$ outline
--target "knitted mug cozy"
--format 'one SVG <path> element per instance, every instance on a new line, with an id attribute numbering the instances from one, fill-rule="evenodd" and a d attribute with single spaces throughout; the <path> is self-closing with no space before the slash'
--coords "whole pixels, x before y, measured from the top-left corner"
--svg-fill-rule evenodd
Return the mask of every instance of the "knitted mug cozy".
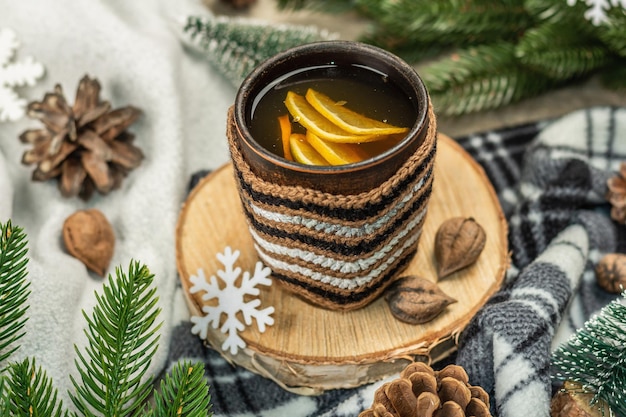
<path id="1" fill-rule="evenodd" d="M 300 186 L 290 186 L 269 182 L 256 175 L 243 157 L 238 141 L 232 107 L 228 113 L 227 135 L 243 210 L 259 257 L 272 271 L 272 276 L 280 283 L 309 302 L 333 310 L 352 310 L 365 306 L 379 297 L 384 290 L 408 265 L 416 253 L 432 187 L 436 149 L 436 118 L 429 103 L 429 125 L 423 142 L 395 173 L 378 186 L 366 192 L 352 195 L 334 194 Z"/>

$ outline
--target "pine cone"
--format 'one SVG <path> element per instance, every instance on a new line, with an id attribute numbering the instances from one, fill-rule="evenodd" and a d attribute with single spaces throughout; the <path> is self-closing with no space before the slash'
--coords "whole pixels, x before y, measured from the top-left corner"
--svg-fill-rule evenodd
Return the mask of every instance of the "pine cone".
<path id="1" fill-rule="evenodd" d="M 31 178 L 35 181 L 44 181 L 56 178 L 62 195 L 66 197 L 78 196 L 87 201 L 96 189 L 101 195 L 119 187 L 124 177 L 141 163 L 143 156 L 141 150 L 132 144 L 133 136 L 125 131 L 141 114 L 140 110 L 131 106 L 112 110 L 110 103 L 99 99 L 100 85 L 97 80 L 84 76 L 79 83 L 74 104 L 71 108 L 64 97 L 61 86 L 57 84 L 53 93 L 47 93 L 41 102 L 36 101 L 29 104 L 27 113 L 29 117 L 40 120 L 46 128 L 27 130 L 20 135 L 20 140 L 34 146 L 23 154 L 22 163 L 28 165 L 37 164 Z"/>
<path id="2" fill-rule="evenodd" d="M 360 413 L 358 417 L 463 417 L 467 416 L 484 417 L 491 417 L 489 406 L 489 396 L 481 387 L 469 385 L 469 376 L 462 367 L 457 365 L 449 365 L 440 371 L 435 371 L 425 363 L 415 362 L 406 367 L 402 372 L 399 378 L 383 385 L 375 393 L 372 407 Z"/>
<path id="3" fill-rule="evenodd" d="M 608 190 L 606 198 L 612 205 L 611 214 L 611 218 L 620 223 L 626 223 L 626 162 L 623 162 L 620 167 L 619 174 L 610 178 L 607 182 Z"/>

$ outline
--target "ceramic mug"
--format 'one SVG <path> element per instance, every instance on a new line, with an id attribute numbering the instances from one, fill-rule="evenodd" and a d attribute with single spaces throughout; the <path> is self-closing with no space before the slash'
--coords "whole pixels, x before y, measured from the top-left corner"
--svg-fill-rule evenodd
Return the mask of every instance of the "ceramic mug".
<path id="1" fill-rule="evenodd" d="M 254 69 L 241 84 L 228 116 L 227 135 L 242 207 L 259 257 L 271 270 L 274 279 L 309 302 L 321 307 L 336 310 L 353 310 L 364 306 L 377 299 L 408 265 L 416 254 L 432 188 L 436 147 L 436 121 L 426 88 L 414 69 L 398 57 L 382 49 L 361 43 L 348 41 L 325 41 L 296 47 L 274 56 Z M 256 141 L 250 129 L 253 110 L 261 95 L 278 80 L 300 68 L 358 66 L 381 74 L 405 94 L 410 103 L 414 118 L 406 136 L 391 148 L 378 155 L 360 162 L 335 166 L 312 166 L 290 161 L 266 149 Z"/>

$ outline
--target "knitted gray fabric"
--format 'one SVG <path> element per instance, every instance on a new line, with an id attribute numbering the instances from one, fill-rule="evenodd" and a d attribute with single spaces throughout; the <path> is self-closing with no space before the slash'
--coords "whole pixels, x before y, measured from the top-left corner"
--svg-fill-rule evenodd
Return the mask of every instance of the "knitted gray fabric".
<path id="1" fill-rule="evenodd" d="M 491 394 L 493 415 L 502 417 L 521 416 L 548 416 L 551 389 L 549 365 L 550 354 L 556 343 L 563 341 L 592 314 L 614 297 L 603 292 L 595 283 L 593 266 L 604 252 L 624 251 L 625 227 L 610 221 L 604 197 L 606 180 L 626 157 L 626 109 L 596 108 L 573 113 L 556 121 L 531 124 L 456 139 L 481 164 L 496 189 L 510 226 L 510 247 L 513 263 L 505 285 L 473 319 L 461 337 L 458 355 L 448 359 L 467 368 L 472 385 L 482 385 Z M 286 392 L 272 382 L 226 362 L 218 353 L 205 347 L 197 337 L 191 334 L 189 322 L 184 321 L 176 330 L 170 352 L 171 362 L 182 358 L 200 360 L 206 364 L 215 416 L 348 416 L 352 417 L 371 405 L 374 391 L 382 382 L 350 390 L 333 390 L 316 397 L 304 397 Z"/>
<path id="2" fill-rule="evenodd" d="M 508 190 L 510 241 L 514 267 L 506 287 L 492 298 L 470 323 L 460 339 L 457 363 L 465 367 L 472 381 L 484 387 L 490 393 L 494 413 L 501 417 L 530 416 L 548 416 L 551 392 L 549 360 L 551 349 L 564 340 L 597 310 L 612 298 L 596 286 L 593 268 L 603 254 L 617 250 L 618 232 L 623 233 L 623 228 L 610 221 L 605 208 L 606 181 L 626 158 L 626 110 L 599 108 L 570 115 L 544 128 L 526 152 L 520 180 L 515 188 Z"/>

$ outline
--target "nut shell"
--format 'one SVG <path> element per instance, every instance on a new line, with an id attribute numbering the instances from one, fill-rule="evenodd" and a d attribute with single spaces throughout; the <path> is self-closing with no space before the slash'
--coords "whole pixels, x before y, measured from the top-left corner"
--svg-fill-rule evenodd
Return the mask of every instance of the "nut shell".
<path id="1" fill-rule="evenodd" d="M 385 297 L 388 303 L 391 312 L 397 319 L 410 324 L 422 324 L 432 320 L 437 316 L 449 305 L 457 301 L 447 295 L 433 282 L 417 276 L 407 276 L 399 279 L 387 290 Z"/>
<path id="2" fill-rule="evenodd" d="M 115 237 L 113 229 L 111 225 L 102 212 L 96 209 L 79 210 L 68 217 L 65 221 L 63 227 L 63 238 L 66 248 L 70 254 L 84 263 L 87 268 L 93 271 L 100 276 L 104 276 L 113 255 L 115 242 Z"/>
<path id="3" fill-rule="evenodd" d="M 604 256 L 598 263 L 595 269 L 597 282 L 600 287 L 611 293 L 621 293 L 626 287 L 626 254 L 612 253 Z"/>
<path id="4" fill-rule="evenodd" d="M 434 253 L 437 264 L 437 274 L 440 280 L 472 264 L 477 260 L 485 245 L 486 241 L 486 234 L 481 225 L 476 222 L 474 218 L 470 217 L 456 217 L 447 220 L 440 226 L 435 236 L 435 249 Z"/>

